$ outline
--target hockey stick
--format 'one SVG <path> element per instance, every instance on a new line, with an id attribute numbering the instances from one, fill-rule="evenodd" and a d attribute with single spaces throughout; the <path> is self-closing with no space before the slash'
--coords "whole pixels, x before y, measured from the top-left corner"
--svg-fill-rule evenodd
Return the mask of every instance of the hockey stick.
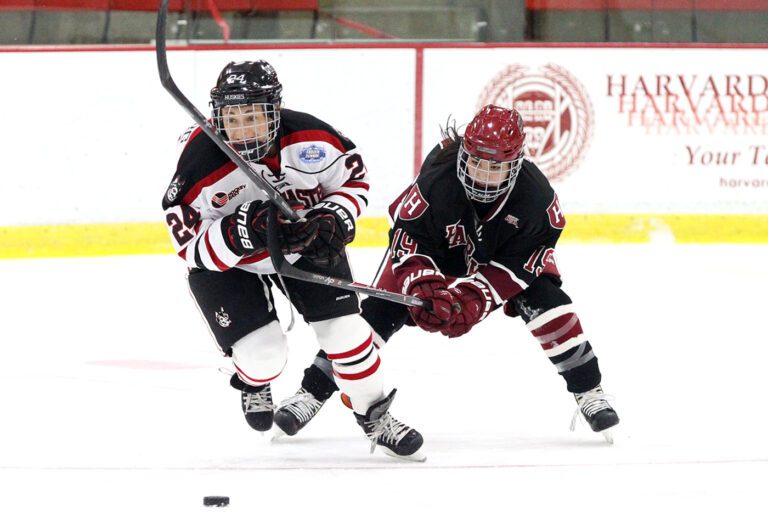
<path id="1" fill-rule="evenodd" d="M 409 306 L 422 307 L 428 311 L 432 311 L 432 303 L 413 296 L 401 294 L 380 289 L 340 278 L 317 274 L 298 269 L 287 262 L 282 252 L 279 240 L 278 213 L 276 205 L 272 204 L 269 208 L 268 219 L 267 245 L 276 271 L 283 276 L 307 282 L 329 286 L 376 297 L 385 300 Z"/>
<path id="2" fill-rule="evenodd" d="M 277 206 L 285 217 L 292 221 L 300 220 L 298 214 L 289 206 L 287 202 L 261 175 L 257 174 L 241 156 L 226 143 L 218 132 L 177 87 L 171 76 L 167 60 L 166 41 L 166 24 L 169 0 L 163 0 L 158 14 L 156 29 L 156 54 L 160 80 L 163 86 L 170 94 L 224 153 L 237 165 L 256 186 L 266 194 L 271 202 Z"/>

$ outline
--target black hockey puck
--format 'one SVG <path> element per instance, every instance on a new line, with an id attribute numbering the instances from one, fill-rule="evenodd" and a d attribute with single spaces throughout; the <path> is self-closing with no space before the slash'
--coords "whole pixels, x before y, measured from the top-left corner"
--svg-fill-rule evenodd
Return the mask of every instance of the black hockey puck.
<path id="1" fill-rule="evenodd" d="M 203 499 L 204 506 L 213 507 L 223 507 L 228 506 L 230 502 L 230 498 L 227 496 L 205 496 Z"/>

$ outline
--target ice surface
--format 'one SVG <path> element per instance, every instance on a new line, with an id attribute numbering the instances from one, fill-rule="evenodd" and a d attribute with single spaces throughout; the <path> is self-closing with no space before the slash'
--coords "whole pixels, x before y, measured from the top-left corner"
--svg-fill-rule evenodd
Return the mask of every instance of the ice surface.
<path id="1" fill-rule="evenodd" d="M 182 263 L 172 256 L 0 261 L 2 336 L 0 367 L 0 511 L 200 511 L 204 495 L 229 495 L 232 511 L 291 510 L 559 510 L 766 510 L 764 484 L 768 469 L 765 363 L 768 359 L 768 337 L 765 332 L 768 246 L 697 246 L 658 242 L 645 245 L 563 245 L 557 251 L 566 286 L 601 362 L 604 388 L 613 396 L 622 421 L 611 447 L 581 422 L 574 433 L 567 429 L 575 404 L 562 381 L 520 321 L 496 313 L 466 336 L 456 341 L 406 328 L 381 352 L 388 383 L 400 389 L 392 412 L 424 433 L 426 464 L 398 462 L 378 452 L 373 455 L 349 411 L 334 397 L 299 436 L 275 442 L 250 430 L 240 415 L 239 395 L 217 369 L 224 364 L 187 292 Z M 311 330 L 300 321 L 290 334 L 290 363 L 272 389 L 278 400 L 294 392 L 317 347 Z M 382 251 L 353 249 L 353 258 L 360 281 L 371 279 Z"/>

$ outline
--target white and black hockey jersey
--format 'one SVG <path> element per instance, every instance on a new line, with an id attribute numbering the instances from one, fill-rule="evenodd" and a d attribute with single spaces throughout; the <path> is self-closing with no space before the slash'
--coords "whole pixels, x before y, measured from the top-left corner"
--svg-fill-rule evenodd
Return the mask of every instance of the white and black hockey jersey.
<path id="1" fill-rule="evenodd" d="M 220 226 L 222 217 L 234 213 L 237 207 L 246 201 L 267 200 L 266 194 L 259 189 L 199 127 L 193 126 L 179 138 L 181 150 L 176 171 L 163 199 L 163 209 L 175 251 L 191 267 L 223 272 L 233 267 L 257 273 L 275 273 L 267 251 L 244 257 L 234 254 L 225 243 Z M 250 165 L 288 201 L 300 202 L 308 209 L 322 201 L 338 204 L 355 220 L 362 214 L 368 203 L 369 179 L 362 158 L 351 141 L 328 124 L 306 113 L 282 109 L 280 129 L 275 143 L 279 149 L 275 154 Z M 293 264 L 300 256 L 295 254 L 285 257 Z"/>

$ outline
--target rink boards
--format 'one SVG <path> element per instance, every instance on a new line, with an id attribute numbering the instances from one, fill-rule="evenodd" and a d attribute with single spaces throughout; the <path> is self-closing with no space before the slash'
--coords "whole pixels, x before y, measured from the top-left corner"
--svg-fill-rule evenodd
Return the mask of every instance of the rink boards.
<path id="1" fill-rule="evenodd" d="M 358 144 L 372 176 L 371 203 L 360 223 L 356 244 L 361 247 L 386 245 L 386 206 L 412 179 L 419 162 L 440 138 L 440 129 L 450 118 L 463 125 L 482 104 L 493 103 L 517 108 L 526 120 L 528 153 L 554 184 L 568 221 L 564 242 L 646 242 L 660 237 L 681 242 L 768 243 L 768 78 L 761 65 L 766 45 L 731 47 L 528 45 L 368 45 L 305 45 L 186 48 L 172 50 L 168 60 L 178 84 L 203 113 L 207 111 L 208 92 L 221 67 L 231 60 L 264 58 L 274 63 L 284 87 L 285 108 L 307 111 L 333 124 Z M 0 68 L 6 76 L 25 76 L 34 68 L 56 77 L 55 94 L 46 80 L 9 80 L 0 84 L 2 96 L 14 99 L 0 132 L 13 150 L 5 153 L 4 199 L 0 204 L 0 257 L 160 253 L 170 250 L 159 203 L 175 168 L 175 139 L 191 122 L 158 83 L 153 47 L 117 49 L 10 48 L 0 52 Z M 41 135 L 41 120 L 50 120 L 58 127 L 54 135 Z"/>

